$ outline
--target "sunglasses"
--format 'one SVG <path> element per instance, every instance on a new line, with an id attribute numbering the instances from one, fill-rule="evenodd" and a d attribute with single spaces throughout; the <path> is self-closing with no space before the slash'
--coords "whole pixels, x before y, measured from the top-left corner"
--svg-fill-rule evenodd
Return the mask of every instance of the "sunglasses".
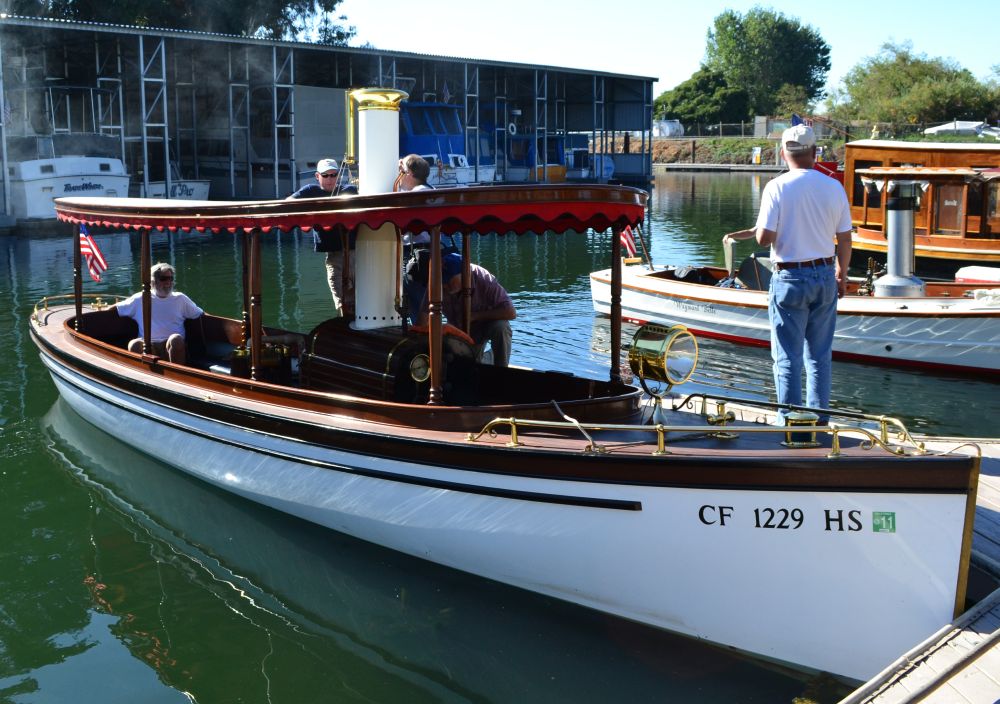
<path id="1" fill-rule="evenodd" d="M 160 276 L 162 277 L 157 277 L 157 281 L 173 281 L 175 277 L 171 276 Z"/>
<path id="2" fill-rule="evenodd" d="M 321 179 L 322 178 L 333 178 L 337 176 L 337 172 L 333 172 L 335 173 L 324 173 L 320 174 Z"/>

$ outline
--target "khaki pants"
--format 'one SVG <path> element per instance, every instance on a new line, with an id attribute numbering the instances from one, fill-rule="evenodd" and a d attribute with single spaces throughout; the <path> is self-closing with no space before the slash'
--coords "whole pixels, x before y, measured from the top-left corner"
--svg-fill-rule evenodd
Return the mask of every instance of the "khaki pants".
<path id="1" fill-rule="evenodd" d="M 344 310 L 345 294 L 343 290 L 343 252 L 327 252 L 325 262 L 328 283 L 332 296 L 335 308 L 340 315 L 344 315 Z M 351 277 L 348 283 L 348 292 L 350 307 L 353 307 L 353 277 Z"/>

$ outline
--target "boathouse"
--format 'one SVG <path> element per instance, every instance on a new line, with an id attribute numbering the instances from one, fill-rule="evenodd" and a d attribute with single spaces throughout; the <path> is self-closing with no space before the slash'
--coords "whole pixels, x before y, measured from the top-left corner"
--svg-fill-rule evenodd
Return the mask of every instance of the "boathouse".
<path id="1" fill-rule="evenodd" d="M 654 78 L 564 68 L 298 42 L 264 40 L 209 33 L 0 15 L 0 56 L 3 103 L 0 126 L 4 213 L 12 214 L 12 199 L 31 199 L 29 174 L 18 166 L 42 157 L 67 156 L 119 158 L 128 176 L 128 193 L 106 191 L 112 195 L 191 197 L 204 192 L 211 199 L 283 198 L 314 172 L 318 158 L 343 156 L 346 142 L 345 94 L 353 88 L 377 86 L 406 90 L 413 104 L 453 106 L 465 150 L 454 157 L 490 176 L 485 181 L 589 180 L 647 184 L 651 175 L 651 125 Z M 614 153 L 615 137 L 627 134 L 630 153 Z M 106 195 L 85 190 L 99 184 L 83 181 L 74 195 Z M 97 168 L 113 172 L 115 167 L 102 163 Z"/>

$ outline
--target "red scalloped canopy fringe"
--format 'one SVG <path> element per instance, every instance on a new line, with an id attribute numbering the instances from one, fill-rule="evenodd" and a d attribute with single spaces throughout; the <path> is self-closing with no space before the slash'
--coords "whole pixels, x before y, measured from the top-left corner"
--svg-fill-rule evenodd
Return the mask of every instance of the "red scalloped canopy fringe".
<path id="1" fill-rule="evenodd" d="M 258 229 L 269 230 L 355 228 L 362 224 L 375 229 L 389 222 L 403 231 L 422 231 L 438 226 L 445 232 L 468 231 L 488 233 L 603 230 L 613 226 L 636 225 L 643 222 L 647 193 L 638 189 L 620 186 L 576 185 L 528 185 L 520 184 L 286 201 L 206 202 L 153 199 L 92 198 L 56 198 L 57 218 L 65 221 L 125 230 L 142 229 L 195 230 L 199 232 L 234 232 Z"/>

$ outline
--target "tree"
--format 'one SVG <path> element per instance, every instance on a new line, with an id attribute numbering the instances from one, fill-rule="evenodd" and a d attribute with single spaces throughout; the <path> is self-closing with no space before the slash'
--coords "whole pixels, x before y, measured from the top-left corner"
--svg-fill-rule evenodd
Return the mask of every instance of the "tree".
<path id="1" fill-rule="evenodd" d="M 830 47 L 822 38 L 818 31 L 778 12 L 757 6 L 742 16 L 733 10 L 727 10 L 715 18 L 713 28 L 709 30 L 706 51 L 706 66 L 721 73 L 731 87 L 744 90 L 748 96 L 750 108 L 753 114 L 774 114 L 777 106 L 776 95 L 783 85 L 800 86 L 810 102 L 824 96 L 823 90 L 830 67 Z"/>
<path id="2" fill-rule="evenodd" d="M 169 0 L 46 0 L 10 0 L 10 13 L 73 20 L 192 30 L 269 39 L 295 39 L 318 38 L 320 43 L 345 44 L 355 34 L 355 28 L 341 23 L 347 18 L 332 15 L 340 0 Z"/>
<path id="3" fill-rule="evenodd" d="M 774 115 L 810 114 L 813 112 L 813 104 L 806 93 L 805 89 L 801 86 L 789 84 L 784 84 L 777 92 L 775 96 L 775 106 Z"/>
<path id="4" fill-rule="evenodd" d="M 938 122 L 953 119 L 996 119 L 1000 113 L 1000 92 L 995 84 L 980 83 L 970 72 L 952 61 L 913 53 L 910 45 L 885 43 L 877 56 L 867 58 L 853 68 L 843 79 L 843 89 L 833 94 L 829 107 L 830 115 L 836 119 L 847 120 L 857 119 L 871 121 L 898 123 Z"/>
<path id="5" fill-rule="evenodd" d="M 654 100 L 654 115 L 660 119 L 678 119 L 684 123 L 709 123 L 742 121 L 749 116 L 746 91 L 733 88 L 727 83 L 721 73 L 702 67 L 688 79 L 671 90 L 663 93 Z"/>

